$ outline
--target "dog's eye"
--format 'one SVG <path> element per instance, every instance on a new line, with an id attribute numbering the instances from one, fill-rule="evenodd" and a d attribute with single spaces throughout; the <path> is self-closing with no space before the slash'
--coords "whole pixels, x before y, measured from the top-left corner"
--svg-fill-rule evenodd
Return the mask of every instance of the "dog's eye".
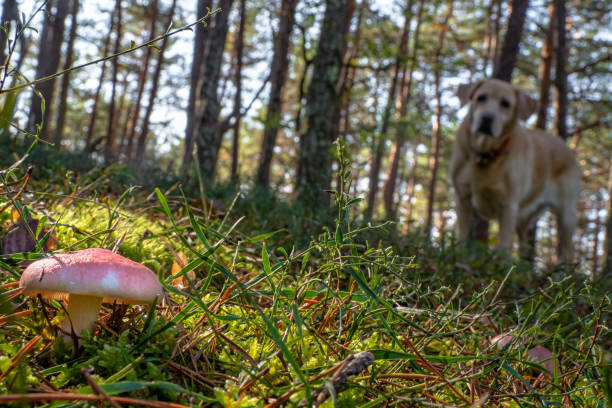
<path id="1" fill-rule="evenodd" d="M 477 102 L 485 102 L 487 100 L 487 96 L 486 94 L 482 94 L 477 97 Z"/>
<path id="2" fill-rule="evenodd" d="M 502 98 L 500 102 L 501 107 L 505 108 L 509 108 L 510 107 L 510 103 L 507 99 L 503 98 Z"/>

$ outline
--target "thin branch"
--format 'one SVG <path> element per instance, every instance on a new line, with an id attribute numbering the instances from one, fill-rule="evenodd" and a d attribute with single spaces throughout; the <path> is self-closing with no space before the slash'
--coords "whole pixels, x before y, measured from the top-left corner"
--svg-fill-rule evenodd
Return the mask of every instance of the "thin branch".
<path id="1" fill-rule="evenodd" d="M 150 46 L 159 41 L 186 30 L 190 30 L 194 26 L 201 23 L 204 24 L 207 19 L 217 13 L 221 9 L 216 9 L 216 10 L 208 12 L 206 16 L 202 17 L 190 24 L 181 27 L 173 31 L 164 33 L 164 34 L 142 44 L 135 46 L 114 54 L 81 64 L 45 77 L 9 88 L 5 90 L 0 90 L 0 94 L 18 90 L 30 86 L 50 80 L 72 71 L 81 69 L 85 67 L 109 60 L 134 51 L 143 48 Z"/>

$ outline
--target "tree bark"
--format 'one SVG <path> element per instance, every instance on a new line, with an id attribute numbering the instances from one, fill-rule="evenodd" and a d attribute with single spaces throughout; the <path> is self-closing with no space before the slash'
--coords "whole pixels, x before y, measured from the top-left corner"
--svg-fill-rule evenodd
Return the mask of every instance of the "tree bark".
<path id="1" fill-rule="evenodd" d="M 373 214 L 378 188 L 380 172 L 390 120 L 391 114 L 396 101 L 397 86 L 399 75 L 402 70 L 407 52 L 407 46 L 409 39 L 409 29 L 412 16 L 412 0 L 408 0 L 405 12 L 405 20 L 401 35 L 393 70 L 393 75 L 390 87 L 386 106 L 383 112 L 382 123 L 380 133 L 373 152 L 373 156 L 370 167 L 369 178 L 369 185 L 365 215 L 365 219 L 371 219 Z"/>
<path id="2" fill-rule="evenodd" d="M 85 152 L 90 154 L 93 148 L 92 141 L 95 123 L 98 113 L 98 105 L 105 74 L 106 68 L 106 60 L 102 64 L 97 88 L 94 94 L 94 98 L 92 110 L 89 116 L 90 117 L 85 140 Z M 115 24 L 115 10 L 112 10 L 110 18 L 110 23 L 109 32 L 105 40 L 102 55 L 104 58 L 109 52 L 111 37 Z"/>
<path id="3" fill-rule="evenodd" d="M 53 141 L 56 149 L 60 149 L 61 145 L 62 135 L 64 129 L 67 110 L 67 101 L 70 84 L 71 72 L 66 72 L 62 78 L 58 107 L 58 113 L 57 117 L 54 137 Z M 63 70 L 67 70 L 72 66 L 74 46 L 78 24 L 78 20 L 79 0 L 72 0 L 71 19 L 71 24 L 64 63 Z"/>
<path id="4" fill-rule="evenodd" d="M 236 91 L 234 101 L 233 115 L 235 119 L 233 127 L 231 174 L 231 180 L 232 184 L 237 185 L 239 181 L 238 169 L 239 151 L 239 143 L 241 115 L 242 74 L 244 45 L 244 34 L 246 14 L 246 0 L 240 0 L 239 17 L 239 26 L 236 41 L 236 69 L 234 83 L 235 81 Z"/>
<path id="5" fill-rule="evenodd" d="M 549 24 L 546 31 L 546 36 L 542 47 L 541 56 L 541 61 L 539 69 L 540 88 L 539 97 L 539 103 L 537 115 L 536 128 L 542 129 L 546 129 L 547 123 L 547 113 L 550 100 L 551 74 L 553 51 L 553 37 L 555 29 L 555 12 L 554 3 L 550 3 L 548 8 L 549 12 Z"/>
<path id="6" fill-rule="evenodd" d="M 219 106 L 217 90 L 219 82 L 223 53 L 228 29 L 228 17 L 234 0 L 220 0 L 218 6 L 222 10 L 214 16 L 214 26 L 210 35 L 210 47 L 207 57 L 203 62 L 204 66 L 203 76 L 204 80 L 201 87 L 201 94 L 203 106 L 203 111 L 196 130 L 196 136 L 197 154 L 201 172 L 204 179 L 208 181 L 214 181 L 216 167 L 221 140 L 219 125 Z"/>
<path id="7" fill-rule="evenodd" d="M 612 200 L 608 199 L 607 202 L 606 235 L 605 242 L 605 258 L 600 281 L 608 285 L 612 284 Z M 608 183 L 608 196 L 612 198 L 612 161 L 611 159 L 610 164 Z M 593 271 L 594 275 L 597 271 Z"/>
<path id="8" fill-rule="evenodd" d="M 57 0 L 49 3 L 50 13 L 45 13 L 45 16 L 39 49 L 36 74 L 34 78 L 38 79 L 55 73 L 58 69 L 61 52 L 61 46 L 63 41 L 65 20 L 69 10 L 69 0 Z M 36 126 L 42 125 L 41 138 L 48 141 L 50 137 L 47 121 L 52 115 L 52 104 L 54 92 L 55 79 L 51 79 L 35 85 L 35 92 L 32 94 L 28 127 L 30 130 Z M 41 96 L 45 102 L 44 115 L 41 105 Z"/>
<path id="9" fill-rule="evenodd" d="M 4 65 L 8 62 L 6 60 L 8 56 L 6 52 L 6 49 L 8 41 L 8 36 L 10 33 L 11 21 L 19 22 L 19 13 L 16 0 L 5 0 L 3 3 L 3 7 L 1 19 L 0 23 L 6 30 L 0 30 L 0 65 Z"/>
<path id="10" fill-rule="evenodd" d="M 412 84 L 413 74 L 416 67 L 417 56 L 424 1 L 420 0 L 417 13 L 417 20 L 414 34 L 412 50 L 410 60 L 410 66 L 407 75 L 407 79 L 405 71 L 402 80 L 400 106 L 396 137 L 391 152 L 391 157 L 383 192 L 383 200 L 386 218 L 395 218 L 394 198 L 395 194 L 399 164 L 401 159 L 403 147 L 406 140 L 407 127 L 405 122 L 408 109 L 412 95 Z"/>
<path id="11" fill-rule="evenodd" d="M 567 117 L 567 106 L 568 102 L 567 91 L 567 75 L 566 70 L 567 56 L 566 33 L 566 0 L 554 0 L 556 19 L 557 44 L 556 55 L 555 81 L 556 95 L 555 101 L 556 109 L 556 129 L 557 133 L 563 140 L 567 140 L 568 134 L 566 121 Z"/>
<path id="12" fill-rule="evenodd" d="M 282 0 L 280 11 L 279 29 L 275 40 L 274 51 L 271 68 L 271 83 L 270 94 L 267 108 L 265 126 L 258 169 L 255 182 L 259 186 L 265 187 L 269 186 L 270 178 L 271 165 L 282 113 L 282 100 L 283 88 L 286 80 L 288 67 L 288 55 L 291 44 L 291 33 L 293 29 L 295 10 L 299 0 Z"/>
<path id="13" fill-rule="evenodd" d="M 442 107 L 441 96 L 442 92 L 440 86 L 442 63 L 442 51 L 444 46 L 445 36 L 453 10 L 453 0 L 449 0 L 447 7 L 447 13 L 442 21 L 438 38 L 438 42 L 434 57 L 434 69 L 436 104 L 434 115 L 432 150 L 429 159 L 429 168 L 431 175 L 429 186 L 426 220 L 426 231 L 430 236 L 433 223 L 433 210 L 435 199 L 435 190 L 439 165 L 439 156 L 441 140 L 441 125 Z"/>
<path id="14" fill-rule="evenodd" d="M 330 150 L 334 137 L 341 104 L 341 95 L 338 88 L 339 84 L 339 76 L 343 61 L 343 54 L 350 17 L 351 1 L 335 0 L 326 0 L 326 5 L 317 52 L 314 62 L 313 78 L 310 84 L 306 98 L 307 102 L 306 115 L 308 122 L 308 129 L 300 138 L 296 186 L 298 200 L 311 210 L 324 209 L 329 203 L 329 198 L 325 191 L 331 187 L 331 154 Z"/>
<path id="15" fill-rule="evenodd" d="M 147 47 L 144 52 L 142 65 L 141 65 L 138 77 L 136 102 L 131 107 L 128 113 L 126 133 L 124 137 L 127 141 L 125 152 L 125 156 L 129 161 L 134 155 L 134 140 L 136 136 L 136 128 L 140 117 L 140 113 L 144 91 L 146 85 L 153 47 Z M 148 40 L 150 41 L 156 37 L 156 26 L 159 15 L 159 6 L 157 0 L 153 0 L 150 6 L 151 13 Z"/>
<path id="16" fill-rule="evenodd" d="M 152 80 L 151 88 L 149 96 L 149 101 L 144 116 L 140 134 L 138 138 L 137 148 L 134 162 L 137 167 L 141 166 L 144 155 L 146 140 L 148 136 L 151 116 L 157 94 L 161 72 L 164 62 L 164 54 L 168 44 L 169 37 L 164 37 L 161 43 L 157 56 L 156 66 Z M 173 0 L 168 13 L 168 20 L 165 26 L 170 27 L 173 19 L 176 6 L 176 0 Z"/>
<path id="17" fill-rule="evenodd" d="M 529 0 L 512 0 L 512 10 L 509 18 L 508 25 L 501 51 L 494 73 L 494 78 L 510 82 L 516 63 L 519 53 L 519 48 L 528 6 Z"/>
<path id="18" fill-rule="evenodd" d="M 113 58 L 112 63 L 112 73 L 111 78 L 112 88 L 109 107 L 108 123 L 107 124 L 105 150 L 105 161 L 108 165 L 114 158 L 116 127 L 116 119 L 115 104 L 118 73 L 118 58 Z M 121 0 L 117 0 L 115 5 L 116 11 L 115 40 L 113 54 L 118 54 L 120 47 L 122 32 L 122 13 Z"/>
<path id="19" fill-rule="evenodd" d="M 197 24 L 195 31 L 193 59 L 191 69 L 189 97 L 187 111 L 187 123 L 185 133 L 185 140 L 181 174 L 185 174 L 192 164 L 193 158 L 194 132 L 194 124 L 198 123 L 200 99 L 198 95 L 201 85 L 201 81 L 203 61 L 208 49 L 209 44 L 208 40 L 210 33 L 210 27 L 203 24 Z M 197 0 L 197 17 L 202 19 L 207 13 L 208 9 L 212 9 L 212 0 Z"/>
<path id="20" fill-rule="evenodd" d="M 550 99 L 551 73 L 552 57 L 554 52 L 553 41 L 553 37 L 555 30 L 555 10 L 554 5 L 552 2 L 549 6 L 549 24 L 546 31 L 546 35 L 541 52 L 541 62 L 539 68 L 540 89 L 539 94 L 539 103 L 536 123 L 536 127 L 545 131 L 547 124 L 547 115 Z M 519 248 L 520 258 L 533 263 L 536 256 L 537 226 L 533 225 L 527 232 L 527 242 Z"/>

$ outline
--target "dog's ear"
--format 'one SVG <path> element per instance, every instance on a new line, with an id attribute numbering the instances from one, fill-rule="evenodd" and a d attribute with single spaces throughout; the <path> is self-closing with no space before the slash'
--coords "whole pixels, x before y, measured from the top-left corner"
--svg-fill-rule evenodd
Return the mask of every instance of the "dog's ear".
<path id="1" fill-rule="evenodd" d="M 539 105 L 538 101 L 526 94 L 522 89 L 516 88 L 517 100 L 516 110 L 518 118 L 522 120 L 528 119 L 531 115 L 537 111 Z"/>
<path id="2" fill-rule="evenodd" d="M 471 98 L 476 90 L 476 89 L 485 81 L 481 80 L 476 82 L 467 84 L 460 84 L 457 91 L 457 95 L 460 101 L 461 106 L 462 106 L 469 102 Z"/>

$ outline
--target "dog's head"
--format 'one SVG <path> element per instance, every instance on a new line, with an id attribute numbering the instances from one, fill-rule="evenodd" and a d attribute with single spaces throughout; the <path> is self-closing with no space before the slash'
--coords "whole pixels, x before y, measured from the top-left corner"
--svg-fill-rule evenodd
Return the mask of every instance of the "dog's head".
<path id="1" fill-rule="evenodd" d="M 504 81 L 493 79 L 489 79 L 459 86 L 458 95 L 462 106 L 470 101 L 470 122 L 469 126 L 471 133 L 495 138 L 499 138 L 509 126 L 518 119 L 524 120 L 531 116 L 537 109 L 537 102 L 520 89 Z"/>

